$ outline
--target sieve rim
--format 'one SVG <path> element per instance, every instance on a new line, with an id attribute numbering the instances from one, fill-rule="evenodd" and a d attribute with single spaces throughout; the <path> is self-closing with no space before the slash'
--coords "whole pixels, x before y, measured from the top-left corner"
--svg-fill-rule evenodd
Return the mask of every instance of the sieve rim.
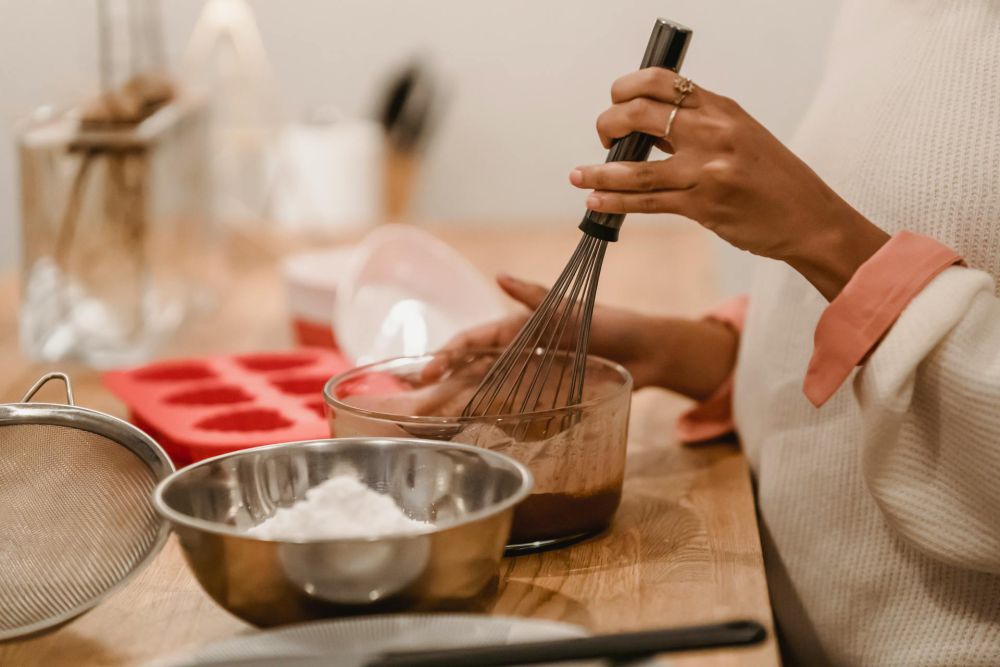
<path id="1" fill-rule="evenodd" d="M 158 483 L 174 471 L 174 466 L 160 445 L 144 431 L 117 417 L 77 405 L 34 402 L 0 404 L 0 427 L 20 425 L 40 425 L 57 426 L 85 431 L 100 436 L 128 449 L 146 465 Z M 30 637 L 61 626 L 84 614 L 122 589 L 160 553 L 171 532 L 170 524 L 162 519 L 155 539 L 134 566 L 112 585 L 87 600 L 64 611 L 27 625 L 22 625 L 9 630 L 0 630 L 0 642 Z"/>

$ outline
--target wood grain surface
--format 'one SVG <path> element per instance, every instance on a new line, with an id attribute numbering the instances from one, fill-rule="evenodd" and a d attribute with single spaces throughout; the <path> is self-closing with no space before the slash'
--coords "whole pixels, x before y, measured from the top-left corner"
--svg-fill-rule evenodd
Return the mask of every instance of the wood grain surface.
<path id="1" fill-rule="evenodd" d="M 687 449 L 676 444 L 670 428 L 687 403 L 659 390 L 644 390 L 634 396 L 624 499 L 612 529 L 600 537 L 565 549 L 505 560 L 493 613 L 569 621 L 599 633 L 746 618 L 758 620 L 771 630 L 772 622 L 747 464 L 734 441 Z M 132 665 L 188 651 L 211 641 L 254 630 L 215 605 L 200 589 L 183 561 L 176 541 L 172 537 L 158 557 L 127 587 L 79 619 L 45 636 L 0 645 L 0 665 L 22 667 L 58 665 Z M 295 245 L 249 238 L 213 267 L 215 299 L 188 322 L 162 356 L 282 349 L 292 344 L 277 260 L 281 250 Z M 705 234 L 692 226 L 670 223 L 654 225 L 629 222 L 619 243 L 608 250 L 599 297 L 602 301 L 656 312 L 694 315 L 717 300 L 715 254 Z M 565 263 L 580 235 L 573 227 L 540 224 L 436 226 L 432 229 L 488 274 L 501 270 L 549 284 Z M 124 407 L 100 386 L 97 372 L 71 364 L 34 364 L 25 359 L 17 343 L 17 283 L 11 276 L 0 284 L 0 402 L 15 402 L 42 372 L 55 369 L 70 372 L 79 404 L 120 416 L 126 415 Z M 695 653 L 671 658 L 675 665 L 774 665 L 780 663 L 773 634 L 764 645 L 749 649 Z M 44 389 L 43 398 L 59 401 L 58 387 Z"/>

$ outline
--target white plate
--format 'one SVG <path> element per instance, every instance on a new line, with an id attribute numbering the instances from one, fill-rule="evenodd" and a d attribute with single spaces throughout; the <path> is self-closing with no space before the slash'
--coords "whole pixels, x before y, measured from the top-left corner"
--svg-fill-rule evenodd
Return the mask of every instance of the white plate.
<path id="1" fill-rule="evenodd" d="M 388 651 L 432 649 L 574 638 L 585 636 L 586 632 L 578 626 L 551 621 L 480 615 L 384 615 L 302 624 L 274 630 L 238 636 L 209 645 L 192 654 L 156 664 L 162 667 L 260 667 L 264 665 L 303 662 L 311 658 L 321 658 L 327 667 L 362 667 L 368 657 Z M 651 667 L 664 664 L 653 659 L 627 663 L 631 667 Z M 559 665 L 594 666 L 607 664 L 599 662 L 576 662 Z"/>

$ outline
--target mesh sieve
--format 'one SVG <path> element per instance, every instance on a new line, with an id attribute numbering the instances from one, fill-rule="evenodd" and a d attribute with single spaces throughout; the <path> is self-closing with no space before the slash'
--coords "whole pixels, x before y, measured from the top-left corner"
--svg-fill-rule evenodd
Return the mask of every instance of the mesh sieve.
<path id="1" fill-rule="evenodd" d="M 61 624 L 81 614 L 119 587 L 161 548 L 169 529 L 157 516 L 150 500 L 155 484 L 173 469 L 168 459 L 155 442 L 138 429 L 114 417 L 73 405 L 69 381 L 64 374 L 51 374 L 40 379 L 20 404 L 0 405 L 0 640 L 32 634 Z M 68 403 L 64 405 L 29 403 L 31 397 L 48 379 L 59 378 L 66 382 Z"/>

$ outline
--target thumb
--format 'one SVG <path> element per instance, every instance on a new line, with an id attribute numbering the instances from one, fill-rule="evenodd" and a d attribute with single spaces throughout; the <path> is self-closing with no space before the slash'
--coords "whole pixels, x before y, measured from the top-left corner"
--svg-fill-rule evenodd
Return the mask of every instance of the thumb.
<path id="1" fill-rule="evenodd" d="M 547 295 L 549 290 L 540 285 L 523 281 L 507 274 L 499 274 L 497 277 L 497 282 L 504 292 L 514 299 L 531 309 L 537 308 Z"/>

